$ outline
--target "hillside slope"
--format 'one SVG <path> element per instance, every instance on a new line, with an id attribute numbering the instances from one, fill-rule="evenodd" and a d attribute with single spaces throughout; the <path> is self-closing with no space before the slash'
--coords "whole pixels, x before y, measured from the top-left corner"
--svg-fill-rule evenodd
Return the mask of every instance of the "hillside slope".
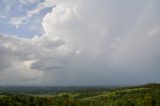
<path id="1" fill-rule="evenodd" d="M 102 93 L 104 94 L 100 94 L 98 95 L 85 98 L 81 98 L 79 104 L 79 105 L 88 106 L 160 106 L 160 85 L 158 84 L 146 84 L 148 85 L 134 87 L 126 88 L 115 89 L 108 91 Z"/>
<path id="2" fill-rule="evenodd" d="M 10 93 L 5 93 L 1 92 L 0 101 L 0 106 L 160 106 L 160 84 L 146 84 L 148 85 L 129 87 L 120 88 L 106 89 L 88 89 L 76 91 L 63 92 L 50 95 L 50 92 L 44 94 L 36 95 L 28 94 L 24 92 L 24 94 L 16 94 L 13 92 L 9 94 Z"/>

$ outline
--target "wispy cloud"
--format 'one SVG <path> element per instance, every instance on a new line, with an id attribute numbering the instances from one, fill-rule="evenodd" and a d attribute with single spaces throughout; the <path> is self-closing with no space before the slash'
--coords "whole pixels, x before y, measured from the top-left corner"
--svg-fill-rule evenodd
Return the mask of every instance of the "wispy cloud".
<path id="1" fill-rule="evenodd" d="M 41 1 L 39 0 L 19 0 L 19 1 L 22 5 L 26 5 L 34 3 L 37 3 Z"/>
<path id="2" fill-rule="evenodd" d="M 24 16 L 18 17 L 11 17 L 10 22 L 9 23 L 16 27 L 17 28 L 18 28 L 22 25 L 29 21 L 31 17 L 37 14 L 41 14 L 40 13 L 43 9 L 50 8 L 54 6 L 55 6 L 54 3 L 48 0 L 47 1 L 41 2 L 37 4 L 37 6 L 32 10 L 26 12 L 28 13 Z M 24 3 L 28 3 L 29 1 L 29 3 L 38 2 L 37 0 L 33 1 L 30 0 L 24 1 L 23 0 L 20 2 Z"/>

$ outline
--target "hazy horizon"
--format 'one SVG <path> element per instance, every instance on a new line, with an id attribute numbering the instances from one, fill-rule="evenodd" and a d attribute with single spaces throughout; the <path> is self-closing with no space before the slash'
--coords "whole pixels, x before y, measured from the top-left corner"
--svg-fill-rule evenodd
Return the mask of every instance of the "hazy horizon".
<path id="1" fill-rule="evenodd" d="M 0 79 L 0 86 L 58 86 L 77 86 L 81 85 L 85 86 L 122 85 L 137 85 L 149 83 L 160 83 L 160 14 L 160 0 L 113 0 L 1 0 L 0 3 Z"/>

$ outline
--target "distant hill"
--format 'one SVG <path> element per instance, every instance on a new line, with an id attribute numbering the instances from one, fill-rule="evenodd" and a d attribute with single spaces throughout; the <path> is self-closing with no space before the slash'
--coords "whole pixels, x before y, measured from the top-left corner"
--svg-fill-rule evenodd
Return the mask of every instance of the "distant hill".
<path id="1" fill-rule="evenodd" d="M 24 92 L 22 95 L 22 91 L 21 89 L 21 93 L 13 92 L 11 93 L 1 92 L 0 101 L 0 106 L 160 106 L 160 84 L 156 83 L 151 83 L 149 84 L 129 87 L 109 88 L 101 87 L 103 88 L 98 87 L 92 88 L 79 89 L 81 88 L 72 91 L 71 89 L 68 91 L 64 91 L 53 93 L 49 90 L 48 92 L 37 94 L 38 93 L 29 94 Z"/>

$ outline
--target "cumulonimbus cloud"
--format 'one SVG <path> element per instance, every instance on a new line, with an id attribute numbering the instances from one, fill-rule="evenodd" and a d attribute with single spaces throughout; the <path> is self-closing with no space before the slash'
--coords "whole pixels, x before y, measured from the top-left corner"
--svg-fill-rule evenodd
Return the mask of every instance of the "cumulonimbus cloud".
<path id="1" fill-rule="evenodd" d="M 45 83 L 47 85 L 85 85 L 124 84 L 133 84 L 151 82 L 156 82 L 160 81 L 159 77 L 160 73 L 159 70 L 160 68 L 158 64 L 160 60 L 159 37 L 159 19 L 160 17 L 158 3 L 156 0 L 150 1 L 125 1 L 99 0 L 91 1 L 93 0 L 55 0 L 54 2 L 56 6 L 53 10 L 45 15 L 43 19 L 42 24 L 44 30 L 44 34 L 40 36 L 36 36 L 31 39 L 22 39 L 4 36 L 0 38 L 1 42 L 0 50 L 4 59 L 9 60 L 4 62 L 0 60 L 3 67 L 1 72 L 7 72 L 7 67 L 17 67 L 20 62 L 24 65 L 28 64 L 28 70 L 32 70 L 29 73 L 19 75 L 26 75 L 32 73 L 32 77 L 25 77 L 25 81 L 27 82 L 27 78 L 30 82 L 41 84 Z M 11 64 L 18 62 L 16 66 Z M 8 59 L 7 56 L 13 57 Z"/>

